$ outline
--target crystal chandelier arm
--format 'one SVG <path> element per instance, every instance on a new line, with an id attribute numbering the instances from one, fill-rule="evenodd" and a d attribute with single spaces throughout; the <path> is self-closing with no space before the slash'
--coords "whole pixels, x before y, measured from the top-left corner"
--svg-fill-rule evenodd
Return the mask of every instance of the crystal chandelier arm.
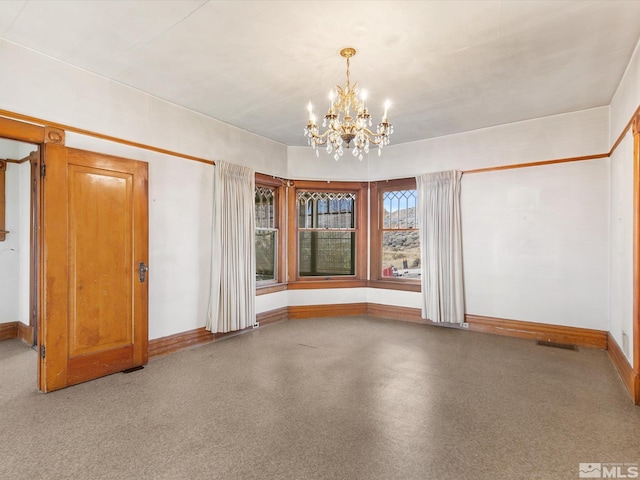
<path id="1" fill-rule="evenodd" d="M 383 140 L 386 137 L 389 135 L 385 132 L 381 133 L 375 133 L 370 130 L 367 128 L 362 128 L 362 131 L 371 143 L 375 145 L 379 145 Z M 386 124 L 389 125 L 391 124 Z"/>
<path id="2" fill-rule="evenodd" d="M 326 144 L 328 135 L 329 135 L 330 131 L 328 130 L 321 134 L 317 134 L 313 129 L 309 129 L 308 132 L 308 136 L 312 138 L 314 143 L 318 146 L 321 146 Z"/>

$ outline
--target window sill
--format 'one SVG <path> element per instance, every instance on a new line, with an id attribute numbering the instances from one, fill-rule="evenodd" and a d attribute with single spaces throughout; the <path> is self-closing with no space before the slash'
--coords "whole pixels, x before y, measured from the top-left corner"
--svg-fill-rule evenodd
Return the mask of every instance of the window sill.
<path id="1" fill-rule="evenodd" d="M 288 289 L 288 283 L 272 283 L 274 284 L 261 285 L 256 287 L 256 296 L 258 296 L 277 292 L 284 291 Z"/>
<path id="2" fill-rule="evenodd" d="M 327 279 L 323 280 L 317 279 L 312 279 L 308 280 L 306 279 L 297 281 L 298 282 L 289 283 L 288 287 L 290 290 L 305 289 L 319 289 L 342 288 L 352 288 L 365 287 L 367 286 L 367 282 L 363 280 L 351 279 Z"/>
<path id="3" fill-rule="evenodd" d="M 411 280 L 370 280 L 367 284 L 368 287 L 377 288 L 396 290 L 417 292 L 421 292 L 421 284 L 419 281 Z"/>

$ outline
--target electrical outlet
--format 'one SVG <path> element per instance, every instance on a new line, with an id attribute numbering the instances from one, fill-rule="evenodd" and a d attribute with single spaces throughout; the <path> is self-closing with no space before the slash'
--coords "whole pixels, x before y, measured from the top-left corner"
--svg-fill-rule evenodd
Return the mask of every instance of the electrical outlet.
<path id="1" fill-rule="evenodd" d="M 259 322 L 257 322 L 253 324 L 253 328 L 259 328 Z"/>
<path id="2" fill-rule="evenodd" d="M 470 323 L 464 322 L 460 324 L 461 328 L 469 329 L 467 328 L 469 328 L 469 324 Z"/>

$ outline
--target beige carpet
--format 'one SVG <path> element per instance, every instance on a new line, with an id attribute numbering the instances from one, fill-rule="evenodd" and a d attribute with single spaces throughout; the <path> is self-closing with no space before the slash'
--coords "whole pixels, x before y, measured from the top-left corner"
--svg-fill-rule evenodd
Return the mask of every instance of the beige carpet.
<path id="1" fill-rule="evenodd" d="M 579 462 L 640 462 L 640 408 L 633 406 L 605 351 L 582 349 L 578 352 L 539 346 L 530 341 L 365 317 L 349 317 L 285 322 L 154 360 L 142 371 L 111 376 L 43 396 L 35 390 L 36 353 L 16 341 L 0 341 L 0 479 L 401 479 L 529 479 L 577 479 Z"/>

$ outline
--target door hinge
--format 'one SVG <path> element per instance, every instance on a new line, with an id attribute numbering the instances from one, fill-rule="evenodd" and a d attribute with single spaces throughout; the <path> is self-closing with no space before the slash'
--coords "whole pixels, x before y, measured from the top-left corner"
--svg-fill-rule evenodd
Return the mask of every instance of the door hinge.
<path id="1" fill-rule="evenodd" d="M 45 177 L 46 173 L 46 165 L 43 163 L 42 163 L 40 168 L 41 172 L 41 177 Z"/>
<path id="2" fill-rule="evenodd" d="M 46 349 L 44 345 L 41 345 L 40 350 L 42 360 L 43 359 L 45 359 L 46 353 Z"/>

